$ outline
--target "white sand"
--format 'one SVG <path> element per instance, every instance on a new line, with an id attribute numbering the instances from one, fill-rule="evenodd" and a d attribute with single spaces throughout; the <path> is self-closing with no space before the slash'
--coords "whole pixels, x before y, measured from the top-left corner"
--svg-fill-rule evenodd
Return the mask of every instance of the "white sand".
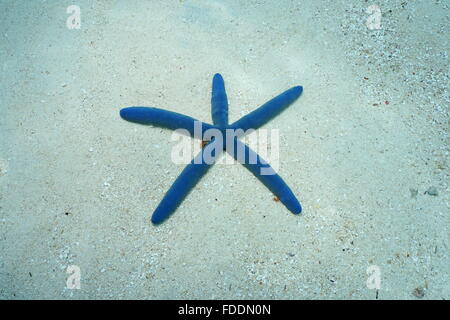
<path id="1" fill-rule="evenodd" d="M 408 0 L 356 1 L 255 1 L 94 1 L 23 1 L 1 0 L 0 85 L 0 297 L 4 299 L 67 298 L 199 298 L 376 299 L 450 299 L 449 265 L 448 130 L 449 126 L 448 1 Z M 294 105 L 264 127 L 281 129 L 280 173 L 302 202 L 304 213 L 294 217 L 272 194 L 241 165 L 215 165 L 167 222 L 157 228 L 150 224 L 150 215 L 183 167 L 170 162 L 170 131 L 131 124 L 119 118 L 119 108 L 134 105 L 148 105 L 179 112 L 210 122 L 210 94 L 212 75 L 218 71 L 224 76 L 230 104 L 230 120 L 234 121 L 273 96 L 294 85 L 304 85 L 304 94 Z M 81 30 L 66 29 L 66 6 L 73 3 L 81 7 Z M 368 30 L 366 8 L 373 3 L 381 6 L 382 30 Z M 70 264 L 81 267 L 81 290 L 66 289 L 66 269 Z M 381 270 L 380 290 L 366 288 L 367 268 L 373 264 Z M 439 191 L 437 197 L 423 193 L 432 185 Z M 418 189 L 414 197 L 410 189 Z"/>

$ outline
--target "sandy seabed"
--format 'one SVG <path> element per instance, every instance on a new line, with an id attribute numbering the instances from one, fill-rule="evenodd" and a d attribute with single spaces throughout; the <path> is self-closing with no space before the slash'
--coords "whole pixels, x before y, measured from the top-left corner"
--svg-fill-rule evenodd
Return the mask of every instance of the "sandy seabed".
<path id="1" fill-rule="evenodd" d="M 23 1 L 1 0 L 0 81 L 0 299 L 142 299 L 450 299 L 449 264 L 449 77 L 448 38 L 449 1 L 371 0 L 250 1 Z M 303 215 L 293 216 L 270 192 L 241 165 L 214 165 L 168 221 L 157 228 L 150 223 L 150 215 L 184 166 L 171 162 L 171 131 L 123 122 L 118 113 L 121 107 L 139 105 L 159 107 L 210 122 L 211 79 L 217 71 L 224 76 L 230 105 L 230 122 L 239 118 L 277 94 L 295 85 L 303 85 L 304 93 L 298 101 L 263 128 L 280 130 L 280 174 L 303 203 Z M 81 29 L 67 29 L 67 7 L 72 4 L 80 6 Z M 73 266 L 80 268 L 80 290 L 66 287 Z M 376 11 L 366 11 L 371 4 L 380 9 L 380 30 L 367 23 Z M 379 273 L 380 281 L 366 283 Z"/>

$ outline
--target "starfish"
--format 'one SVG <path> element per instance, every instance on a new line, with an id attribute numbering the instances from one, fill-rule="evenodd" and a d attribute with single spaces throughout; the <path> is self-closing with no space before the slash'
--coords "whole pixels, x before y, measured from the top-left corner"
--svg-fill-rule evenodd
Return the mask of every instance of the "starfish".
<path id="1" fill-rule="evenodd" d="M 184 129 L 189 136 L 208 141 L 200 152 L 184 169 L 167 192 L 153 213 L 151 220 L 153 224 L 160 224 L 171 215 L 217 159 L 223 150 L 227 151 L 233 158 L 242 164 L 264 184 L 292 213 L 299 214 L 302 209 L 299 202 L 289 187 L 267 162 L 242 142 L 237 139 L 250 129 L 256 130 L 283 111 L 299 97 L 304 89 L 300 86 L 296 86 L 280 94 L 245 116 L 230 125 L 228 121 L 228 102 L 223 77 L 219 74 L 215 74 L 213 78 L 211 104 L 211 108 L 213 124 L 205 123 L 185 115 L 157 108 L 137 106 L 120 109 L 120 116 L 125 120 L 136 123 L 161 127 L 175 130 Z M 234 135 L 229 135 L 229 132 L 234 132 Z"/>

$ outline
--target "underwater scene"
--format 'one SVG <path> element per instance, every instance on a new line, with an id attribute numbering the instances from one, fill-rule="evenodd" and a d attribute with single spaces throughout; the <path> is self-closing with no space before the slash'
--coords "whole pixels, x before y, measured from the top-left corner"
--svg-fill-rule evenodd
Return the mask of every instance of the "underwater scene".
<path id="1" fill-rule="evenodd" d="M 116 0 L 26 1 L 0 0 L 0 27 L 0 300 L 34 299 L 263 300 L 441 300 L 450 299 L 449 95 L 450 2 L 446 0 L 350 0 L 342 1 L 320 0 Z"/>

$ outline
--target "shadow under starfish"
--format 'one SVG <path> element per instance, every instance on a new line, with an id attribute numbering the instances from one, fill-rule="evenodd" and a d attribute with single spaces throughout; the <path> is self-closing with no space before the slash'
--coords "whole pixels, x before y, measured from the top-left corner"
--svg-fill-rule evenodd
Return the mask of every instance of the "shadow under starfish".
<path id="1" fill-rule="evenodd" d="M 211 105 L 213 125 L 205 123 L 185 115 L 161 109 L 150 107 L 130 107 L 120 110 L 120 116 L 127 121 L 148 125 L 152 125 L 176 130 L 181 129 L 186 129 L 190 136 L 204 140 L 204 134 L 211 129 L 216 129 L 222 136 L 223 140 L 212 138 L 196 157 L 188 164 L 175 181 L 153 213 L 152 222 L 157 225 L 167 219 L 177 208 L 191 190 L 208 170 L 221 153 L 220 151 L 225 150 L 252 173 L 294 214 L 299 214 L 302 209 L 299 202 L 289 187 L 275 171 L 271 168 L 269 164 L 235 136 L 227 140 L 226 129 L 235 131 L 241 128 L 243 133 L 250 129 L 257 129 L 279 114 L 299 97 L 304 89 L 300 86 L 293 87 L 267 102 L 257 109 L 231 124 L 228 123 L 228 103 L 223 79 L 220 74 L 215 74 L 213 79 Z M 200 126 L 201 130 L 194 130 Z"/>

